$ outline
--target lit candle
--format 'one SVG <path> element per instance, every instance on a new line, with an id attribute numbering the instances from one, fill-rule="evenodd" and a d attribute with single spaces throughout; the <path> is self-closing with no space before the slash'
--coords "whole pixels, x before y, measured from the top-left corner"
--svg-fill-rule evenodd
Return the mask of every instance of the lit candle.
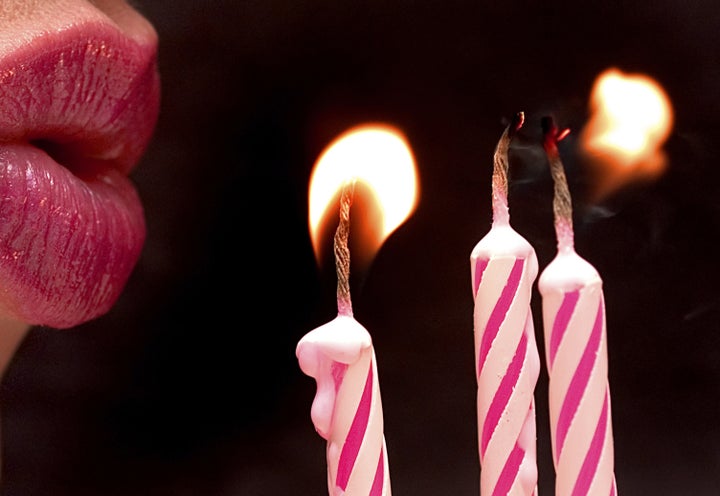
<path id="1" fill-rule="evenodd" d="M 572 218 L 572 203 L 557 144 L 568 132 L 559 132 L 550 118 L 544 118 L 543 122 L 545 151 L 548 157 L 555 187 L 553 207 L 557 240 L 557 255 L 541 274 L 539 284 L 542 302 L 546 357 L 549 374 L 549 408 L 553 457 L 556 474 L 556 496 L 613 495 L 617 493 L 614 474 L 614 455 L 608 374 L 605 310 L 601 279 L 595 268 L 575 252 Z"/>
<path id="2" fill-rule="evenodd" d="M 387 496 L 391 494 L 387 452 L 383 429 L 383 416 L 375 354 L 370 334 L 353 316 L 349 285 L 350 256 L 348 247 L 349 215 L 354 182 L 343 188 L 340 210 L 340 222 L 336 232 L 334 244 L 338 277 L 338 317 L 306 334 L 298 343 L 296 354 L 302 371 L 317 381 L 317 391 L 311 410 L 311 417 L 316 430 L 327 442 L 327 461 L 328 487 L 330 496 L 351 495 Z"/>
<path id="3" fill-rule="evenodd" d="M 508 149 L 512 135 L 522 126 L 524 117 L 521 112 L 505 130 L 495 150 L 492 189 L 493 220 L 490 231 L 480 240 L 471 253 L 471 277 L 474 299 L 474 325 L 477 384 L 477 412 L 480 466 L 480 493 L 484 495 L 510 495 L 525 496 L 537 494 L 536 435 L 534 392 L 540 367 L 530 303 L 533 284 L 538 272 L 538 264 L 535 252 L 531 245 L 510 226 L 507 197 Z"/>

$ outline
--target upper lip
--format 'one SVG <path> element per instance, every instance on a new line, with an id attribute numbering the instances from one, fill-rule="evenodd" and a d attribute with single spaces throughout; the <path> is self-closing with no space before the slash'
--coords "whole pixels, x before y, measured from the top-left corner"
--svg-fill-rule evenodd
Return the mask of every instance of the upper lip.
<path id="1" fill-rule="evenodd" d="M 62 165 L 74 172 L 84 172 L 99 165 L 114 168 L 127 175 L 140 159 L 152 135 L 158 114 L 159 79 L 156 66 L 156 39 L 150 38 L 141 44 L 104 24 L 90 22 L 39 37 L 0 60 L 0 142 L 29 142 L 45 150 Z"/>

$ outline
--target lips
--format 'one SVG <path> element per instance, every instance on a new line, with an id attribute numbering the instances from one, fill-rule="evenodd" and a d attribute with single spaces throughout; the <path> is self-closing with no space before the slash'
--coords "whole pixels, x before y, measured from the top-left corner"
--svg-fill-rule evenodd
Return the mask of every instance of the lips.
<path id="1" fill-rule="evenodd" d="M 144 213 L 138 195 L 128 176 L 144 152 L 155 127 L 159 105 L 159 78 L 156 65 L 156 38 L 152 35 L 129 35 L 110 22 L 86 22 L 45 33 L 0 58 L 0 315 L 37 325 L 59 328 L 73 327 L 106 313 L 118 299 L 141 253 L 145 237 Z"/>

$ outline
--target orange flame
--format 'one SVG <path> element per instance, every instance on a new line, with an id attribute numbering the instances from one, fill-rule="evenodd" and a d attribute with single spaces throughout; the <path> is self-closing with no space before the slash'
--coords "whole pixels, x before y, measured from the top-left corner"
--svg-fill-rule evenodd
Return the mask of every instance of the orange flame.
<path id="1" fill-rule="evenodd" d="M 625 74 L 614 67 L 599 75 L 593 87 L 590 103 L 591 118 L 581 134 L 581 146 L 587 159 L 591 162 L 597 172 L 596 189 L 596 200 L 606 196 L 633 180 L 654 178 L 660 175 L 666 167 L 667 159 L 661 147 L 669 136 L 673 122 L 673 111 L 669 97 L 658 83 L 649 77 L 641 74 Z"/>
<path id="2" fill-rule="evenodd" d="M 321 233 L 325 217 L 332 219 L 333 225 L 337 225 L 338 213 L 334 210 L 331 217 L 327 215 L 332 205 L 337 205 L 338 196 L 346 181 L 354 179 L 359 187 L 366 186 L 379 207 L 379 216 L 373 226 L 377 234 L 373 240 L 365 239 L 363 247 L 366 257 L 371 259 L 385 240 L 410 216 L 417 206 L 419 186 L 414 156 L 406 139 L 399 130 L 385 124 L 365 124 L 350 129 L 339 136 L 323 151 L 315 165 L 311 176 L 309 190 L 309 224 L 314 252 L 319 262 L 321 255 Z M 356 199 L 360 191 L 356 188 Z"/>

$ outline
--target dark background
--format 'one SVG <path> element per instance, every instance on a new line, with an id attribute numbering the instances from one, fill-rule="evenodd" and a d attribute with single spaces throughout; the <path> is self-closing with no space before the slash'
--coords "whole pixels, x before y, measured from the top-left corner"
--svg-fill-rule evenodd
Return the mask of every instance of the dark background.
<path id="1" fill-rule="evenodd" d="M 2 382 L 3 495 L 272 496 L 326 494 L 324 441 L 315 433 L 309 416 L 315 382 L 301 373 L 293 353 L 303 334 L 336 316 L 333 265 L 316 265 L 307 228 L 307 189 L 312 166 L 326 144 L 349 127 L 371 119 L 398 126 L 406 135 L 417 158 L 422 192 L 417 212 L 386 242 L 370 267 L 351 275 L 355 315 L 371 332 L 377 352 L 394 495 L 433 496 L 479 494 L 469 252 L 490 227 L 490 182 L 493 150 L 509 116 L 526 111 L 527 123 L 513 150 L 510 200 L 512 225 L 535 246 L 542 270 L 555 254 L 551 204 L 552 183 L 539 144 L 539 117 L 552 113 L 560 125 L 579 131 L 587 119 L 587 103 L 594 78 L 609 66 L 650 75 L 663 85 L 673 101 L 676 123 L 666 146 L 670 165 L 664 177 L 620 191 L 597 205 L 588 201 L 588 173 L 578 156 L 577 132 L 560 145 L 575 205 L 576 250 L 600 271 L 606 294 L 616 474 L 619 494 L 712 495 L 720 494 L 720 266 L 715 242 L 720 226 L 720 50 L 720 11 L 714 1 L 562 2 L 396 0 L 232 1 L 134 1 L 159 30 L 163 101 L 156 136 L 134 177 L 146 206 L 148 237 L 145 251 L 120 301 L 108 315 L 69 331 L 35 328 L 23 343 Z M 536 394 L 540 494 L 552 494 L 554 484 L 547 411 L 547 375 L 544 362 Z M 533 294 L 537 339 L 543 352 L 538 291 Z"/>

